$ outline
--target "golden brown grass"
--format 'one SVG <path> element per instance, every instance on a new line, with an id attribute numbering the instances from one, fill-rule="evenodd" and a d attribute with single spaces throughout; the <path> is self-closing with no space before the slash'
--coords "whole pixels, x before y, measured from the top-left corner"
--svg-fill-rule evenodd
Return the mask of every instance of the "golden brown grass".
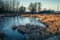
<path id="1" fill-rule="evenodd" d="M 59 32 L 60 32 L 60 14 L 25 14 L 27 15 L 23 15 L 21 16 L 28 17 L 35 17 L 40 19 L 38 20 L 40 20 L 49 26 L 48 29 L 48 31 L 52 33 Z"/>

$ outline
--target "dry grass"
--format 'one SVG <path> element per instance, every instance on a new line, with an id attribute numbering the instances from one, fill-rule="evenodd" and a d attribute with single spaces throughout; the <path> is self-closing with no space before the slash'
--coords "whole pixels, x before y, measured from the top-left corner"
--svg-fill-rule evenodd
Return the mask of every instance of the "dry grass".
<path id="1" fill-rule="evenodd" d="M 49 26 L 48 31 L 52 33 L 59 32 L 60 32 L 60 14 L 25 14 L 27 15 L 23 15 L 21 16 L 28 17 L 35 17 L 40 19 L 38 20 L 41 20 L 46 24 Z"/>

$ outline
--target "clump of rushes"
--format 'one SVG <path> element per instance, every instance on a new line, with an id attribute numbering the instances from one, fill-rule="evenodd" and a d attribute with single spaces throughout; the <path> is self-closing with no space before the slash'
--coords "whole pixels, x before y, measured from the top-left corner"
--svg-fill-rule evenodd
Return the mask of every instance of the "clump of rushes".
<path id="1" fill-rule="evenodd" d="M 4 32 L 0 32 L 0 39 L 3 40 L 5 39 L 6 35 Z"/>
<path id="2" fill-rule="evenodd" d="M 16 30 L 17 28 L 16 24 L 15 26 L 14 24 L 12 27 L 13 30 Z"/>

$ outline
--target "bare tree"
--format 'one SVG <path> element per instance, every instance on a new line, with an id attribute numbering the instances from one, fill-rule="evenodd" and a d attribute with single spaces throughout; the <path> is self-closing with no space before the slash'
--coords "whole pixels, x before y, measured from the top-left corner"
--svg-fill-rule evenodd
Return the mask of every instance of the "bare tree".
<path id="1" fill-rule="evenodd" d="M 13 0 L 13 12 L 15 9 L 15 0 Z"/>
<path id="2" fill-rule="evenodd" d="M 38 9 L 37 11 L 38 7 L 37 9 L 38 6 L 36 1 L 35 6 L 35 10 L 37 13 Z"/>
<path id="3" fill-rule="evenodd" d="M 34 12 L 35 10 L 35 5 L 32 3 L 31 3 L 28 8 L 31 12 Z"/>
<path id="4" fill-rule="evenodd" d="M 4 5 L 3 1 L 1 0 L 0 1 L 0 11 L 3 11 Z"/>
<path id="5" fill-rule="evenodd" d="M 41 9 L 41 3 L 39 2 L 40 3 L 37 2 L 35 3 L 30 3 L 29 7 L 27 8 L 32 12 L 39 12 Z"/>
<path id="6" fill-rule="evenodd" d="M 9 8 L 11 12 L 11 0 L 9 0 Z"/>
<path id="7" fill-rule="evenodd" d="M 17 2 L 17 12 L 19 7 L 19 2 Z"/>
<path id="8" fill-rule="evenodd" d="M 26 7 L 24 7 L 23 5 L 19 8 L 19 12 L 24 13 L 26 11 Z"/>
<path id="9" fill-rule="evenodd" d="M 10 10 L 9 9 L 9 4 L 7 0 L 6 2 L 6 11 Z"/>
<path id="10" fill-rule="evenodd" d="M 38 11 L 41 11 L 41 3 L 39 1 L 38 6 Z"/>

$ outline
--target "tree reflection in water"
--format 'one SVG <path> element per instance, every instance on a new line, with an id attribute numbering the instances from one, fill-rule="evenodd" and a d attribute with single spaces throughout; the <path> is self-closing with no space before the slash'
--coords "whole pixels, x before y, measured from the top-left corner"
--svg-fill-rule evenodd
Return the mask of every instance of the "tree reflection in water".
<path id="1" fill-rule="evenodd" d="M 51 36 L 48 31 L 48 27 L 46 27 L 46 25 L 43 24 L 43 22 L 42 23 L 43 25 L 40 24 L 40 22 L 38 23 L 38 22 L 37 23 L 35 18 L 23 18 L 23 17 L 22 18 L 20 16 L 19 21 L 17 20 L 17 18 L 15 17 L 16 19 L 14 19 L 14 17 L 7 17 L 8 19 L 6 20 L 6 17 L 2 19 L 2 23 L 0 23 L 0 24 L 4 24 L 2 26 L 5 26 L 3 27 L 3 30 L 7 35 L 6 35 L 8 38 L 5 39 L 10 40 L 11 39 L 12 40 L 12 38 L 14 38 L 15 37 L 15 38 L 20 40 L 20 39 L 23 39 L 21 35 L 21 34 L 26 35 L 24 37 L 25 37 L 24 40 L 26 39 L 26 40 L 45 40 L 45 39 L 49 39 L 49 37 L 53 37 L 53 36 Z M 12 26 L 14 26 L 13 28 L 14 30 L 11 29 Z M 8 22 L 6 22 L 8 20 Z M 18 24 L 18 22 L 20 23 Z M 15 27 L 14 25 L 16 25 Z M 10 38 L 10 36 L 12 37 Z M 14 24 L 15 21 L 15 24 Z M 16 20 L 14 21 L 14 20 Z M 6 23 L 8 23 L 6 24 Z M 16 30 L 14 31 L 14 30 Z M 5 20 L 4 20 L 5 19 Z M 17 22 L 18 21 L 18 22 Z M 18 25 L 17 25 L 18 24 Z M 16 27 L 17 26 L 17 27 Z M 55 36 L 55 35 L 54 35 Z M 57 38 L 57 37 L 56 37 Z M 8 39 L 9 38 L 9 39 Z"/>

